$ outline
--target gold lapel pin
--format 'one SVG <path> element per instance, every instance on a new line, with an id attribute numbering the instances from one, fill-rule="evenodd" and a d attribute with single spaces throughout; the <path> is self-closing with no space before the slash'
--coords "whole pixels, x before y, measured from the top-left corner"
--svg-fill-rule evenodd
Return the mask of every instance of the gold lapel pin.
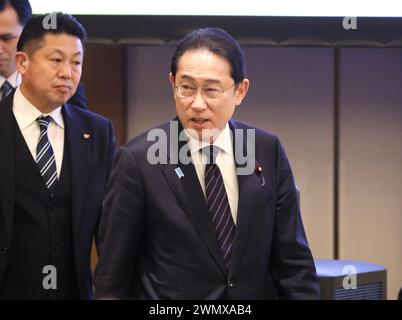
<path id="1" fill-rule="evenodd" d="M 86 133 L 84 133 L 83 136 L 84 139 L 89 139 L 90 138 L 90 134 Z"/>

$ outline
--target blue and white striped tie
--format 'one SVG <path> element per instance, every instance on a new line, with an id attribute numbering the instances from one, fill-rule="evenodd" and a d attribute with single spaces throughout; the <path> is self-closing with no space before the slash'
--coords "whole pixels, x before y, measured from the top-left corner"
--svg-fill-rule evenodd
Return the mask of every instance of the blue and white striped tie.
<path id="1" fill-rule="evenodd" d="M 52 119 L 49 115 L 45 117 L 42 116 L 37 119 L 40 127 L 40 134 L 36 150 L 36 162 L 41 175 L 47 187 L 51 192 L 55 186 L 58 179 L 54 153 L 48 136 L 48 127 Z"/>

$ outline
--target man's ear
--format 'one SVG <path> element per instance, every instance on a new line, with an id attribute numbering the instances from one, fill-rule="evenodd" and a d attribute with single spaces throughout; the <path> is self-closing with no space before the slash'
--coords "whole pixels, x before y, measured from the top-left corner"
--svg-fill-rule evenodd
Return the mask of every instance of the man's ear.
<path id="1" fill-rule="evenodd" d="M 169 76 L 169 80 L 173 86 L 174 88 L 174 77 L 172 73 L 170 71 Z"/>
<path id="2" fill-rule="evenodd" d="M 172 86 L 172 88 L 174 96 L 175 98 L 175 92 L 176 94 L 175 87 L 175 80 L 173 75 L 170 71 L 169 76 L 169 81 L 171 82 Z"/>
<path id="3" fill-rule="evenodd" d="M 29 58 L 26 52 L 19 51 L 17 52 L 16 53 L 16 67 L 20 74 L 23 75 L 25 74 L 29 64 Z"/>
<path id="4" fill-rule="evenodd" d="M 240 105 L 242 101 L 246 95 L 248 91 L 250 83 L 248 79 L 243 79 L 237 86 L 235 94 L 236 96 L 236 106 Z"/>

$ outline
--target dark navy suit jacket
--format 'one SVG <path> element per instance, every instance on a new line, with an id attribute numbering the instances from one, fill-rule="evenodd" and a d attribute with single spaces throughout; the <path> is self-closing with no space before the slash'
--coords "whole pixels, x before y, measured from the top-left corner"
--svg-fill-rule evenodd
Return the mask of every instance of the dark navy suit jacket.
<path id="1" fill-rule="evenodd" d="M 90 268 L 90 257 L 92 241 L 97 234 L 97 230 L 100 219 L 102 201 L 106 184 L 109 177 L 116 149 L 114 134 L 110 120 L 91 112 L 71 105 L 66 104 L 61 108 L 66 130 L 65 141 L 69 147 L 72 187 L 72 212 L 74 247 L 76 270 L 81 297 L 84 299 L 93 298 L 92 285 L 92 276 Z M 15 163 L 19 159 L 15 159 L 14 144 L 14 118 L 12 107 L 14 92 L 0 103 L 0 147 L 1 153 L 0 164 L 0 283 L 1 283 L 7 260 L 7 251 L 12 237 L 15 190 Z"/>
<path id="2" fill-rule="evenodd" d="M 239 196 L 237 222 L 230 269 L 226 270 L 216 237 L 210 225 L 210 217 L 203 192 L 193 164 L 172 164 L 168 157 L 168 163 L 152 164 L 146 159 L 149 149 L 156 141 L 148 141 L 146 132 L 131 140 L 119 150 L 105 196 L 99 239 L 100 258 L 95 274 L 95 294 L 96 298 L 183 299 L 315 299 L 319 297 L 319 286 L 312 256 L 306 238 L 299 209 L 295 184 L 286 154 L 277 137 L 267 132 L 236 121 L 229 121 L 231 130 L 255 130 L 255 163 L 263 168 L 261 175 L 253 170 L 249 175 L 238 175 Z M 157 128 L 178 142 L 179 148 L 187 146 L 186 142 L 177 141 L 177 136 L 169 131 L 170 123 L 165 123 Z M 184 176 L 180 178 L 175 170 L 179 166 Z M 169 157 L 170 150 L 160 151 Z M 239 142 L 246 148 L 245 139 Z"/>
<path id="3" fill-rule="evenodd" d="M 84 89 L 83 83 L 81 81 L 77 87 L 75 94 L 69 99 L 67 103 L 75 106 L 80 108 L 88 110 L 89 109 L 88 105 L 88 101 L 85 94 Z"/>

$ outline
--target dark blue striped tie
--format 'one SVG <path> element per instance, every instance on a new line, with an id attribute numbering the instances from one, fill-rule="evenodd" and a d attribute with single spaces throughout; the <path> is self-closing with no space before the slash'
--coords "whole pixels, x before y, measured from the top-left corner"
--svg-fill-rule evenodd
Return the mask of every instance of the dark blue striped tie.
<path id="1" fill-rule="evenodd" d="M 219 147 L 214 146 L 203 148 L 203 153 L 207 154 L 208 162 L 205 168 L 205 187 L 207 206 L 212 218 L 212 225 L 217 236 L 218 241 L 227 269 L 229 269 L 231 258 L 231 254 L 235 231 L 235 226 L 231 212 L 228 199 L 223 180 L 220 170 L 216 163 L 216 157 L 219 151 Z"/>
<path id="2" fill-rule="evenodd" d="M 42 116 L 37 119 L 40 127 L 40 134 L 36 150 L 36 162 L 39 170 L 47 187 L 51 192 L 55 186 L 58 179 L 54 153 L 48 137 L 48 126 L 52 119 L 49 115 L 45 117 Z"/>
<path id="3" fill-rule="evenodd" d="M 13 88 L 9 82 L 7 81 L 5 81 L 2 86 L 1 89 L 2 95 L 1 100 L 5 99 L 8 94 L 10 93 Z"/>

